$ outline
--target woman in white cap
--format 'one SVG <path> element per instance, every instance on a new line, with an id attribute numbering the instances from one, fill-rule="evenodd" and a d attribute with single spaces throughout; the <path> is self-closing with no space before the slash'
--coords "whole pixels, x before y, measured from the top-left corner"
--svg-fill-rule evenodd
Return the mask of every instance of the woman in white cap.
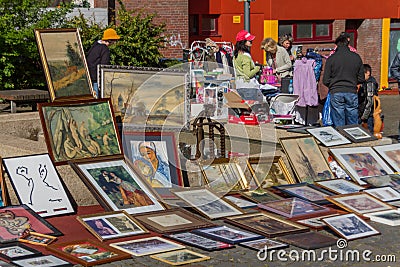
<path id="1" fill-rule="evenodd" d="M 92 46 L 88 52 L 87 57 L 87 62 L 90 76 L 93 86 L 93 88 L 96 94 L 97 98 L 99 98 L 98 86 L 97 79 L 97 66 L 101 64 L 104 65 L 110 65 L 110 51 L 108 46 L 112 44 L 116 41 L 120 39 L 120 37 L 114 29 L 109 28 L 104 31 L 102 39 L 95 42 Z"/>

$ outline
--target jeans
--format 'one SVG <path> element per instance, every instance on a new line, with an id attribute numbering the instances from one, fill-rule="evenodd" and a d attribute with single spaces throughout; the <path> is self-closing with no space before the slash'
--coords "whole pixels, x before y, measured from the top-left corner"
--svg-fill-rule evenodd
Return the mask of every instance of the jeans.
<path id="1" fill-rule="evenodd" d="M 350 93 L 338 92 L 340 93 L 335 93 L 331 95 L 330 103 L 331 107 L 331 116 L 333 123 L 335 127 L 353 124 L 358 124 L 358 95 L 355 93 Z"/>
<path id="2" fill-rule="evenodd" d="M 94 83 L 92 84 L 93 86 L 93 90 L 94 90 L 96 94 L 96 98 L 100 99 L 98 98 L 100 98 L 99 92 L 98 83 Z"/>

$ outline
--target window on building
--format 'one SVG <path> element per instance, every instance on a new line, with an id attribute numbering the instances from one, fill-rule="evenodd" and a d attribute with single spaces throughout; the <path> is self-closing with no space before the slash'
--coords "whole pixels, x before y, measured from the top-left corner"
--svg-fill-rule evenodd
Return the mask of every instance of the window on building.
<path id="1" fill-rule="evenodd" d="M 218 16 L 208 15 L 203 15 L 201 19 L 201 30 L 202 34 L 207 35 L 217 35 L 218 33 Z"/>
<path id="2" fill-rule="evenodd" d="M 189 33 L 192 35 L 198 35 L 199 31 L 199 16 L 197 15 L 190 15 L 189 18 Z"/>
<path id="3" fill-rule="evenodd" d="M 328 41 L 332 40 L 332 25 L 333 21 L 318 21 L 316 22 L 300 21 L 298 22 L 280 22 L 279 26 L 278 31 L 279 36 L 286 34 L 290 34 L 294 37 L 294 42 L 307 42 L 324 41 Z"/>
<path id="4" fill-rule="evenodd" d="M 400 20 L 395 19 L 391 19 L 390 28 L 389 50 L 389 63 L 388 61 L 389 69 L 396 55 L 400 50 Z M 389 71 L 389 78 L 391 77 L 391 73 Z"/>

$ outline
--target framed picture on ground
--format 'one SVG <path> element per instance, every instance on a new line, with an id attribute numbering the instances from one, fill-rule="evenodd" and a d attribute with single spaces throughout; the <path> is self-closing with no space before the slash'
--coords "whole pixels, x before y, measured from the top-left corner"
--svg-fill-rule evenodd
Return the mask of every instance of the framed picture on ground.
<path id="1" fill-rule="evenodd" d="M 38 215 L 31 209 L 26 205 L 17 205 L 15 206 L 9 206 L 0 208 L 0 243 L 15 241 L 28 231 L 32 231 L 48 235 L 59 236 L 63 234 L 52 225 L 44 219 Z"/>
<path id="2" fill-rule="evenodd" d="M 346 144 L 352 143 L 331 126 L 325 126 L 327 127 L 322 127 L 307 129 L 308 132 L 312 135 L 325 146 L 327 147 Z"/>
<path id="3" fill-rule="evenodd" d="M 354 213 L 347 214 L 325 218 L 321 219 L 326 223 L 326 225 L 330 228 L 340 236 L 348 240 L 352 240 L 371 236 L 381 234 Z"/>
<path id="4" fill-rule="evenodd" d="M 236 216 L 226 218 L 225 221 L 236 226 L 268 237 L 274 237 L 282 235 L 290 234 L 309 231 L 309 228 L 305 226 L 286 220 L 272 214 L 268 213 L 252 213 Z"/>
<path id="5" fill-rule="evenodd" d="M 396 172 L 400 172 L 400 144 L 398 143 L 396 144 L 385 145 L 379 146 L 374 146 L 373 149 L 391 166 Z"/>
<path id="6" fill-rule="evenodd" d="M 112 243 L 109 245 L 134 256 L 142 256 L 159 253 L 164 252 L 181 249 L 185 248 L 185 246 L 179 244 L 160 237 L 151 237 L 142 239 L 130 240 L 116 243 Z"/>
<path id="7" fill-rule="evenodd" d="M 309 218 L 295 221 L 298 223 L 317 230 L 322 230 L 326 225 L 322 220 L 322 218 L 324 218 L 339 215 L 339 213 L 334 213 L 336 214 L 331 214 L 322 216 Z"/>
<path id="8" fill-rule="evenodd" d="M 127 259 L 131 257 L 131 255 L 120 250 L 111 247 L 107 245 L 94 240 L 77 240 L 68 242 L 52 244 L 45 248 L 54 253 L 78 263 L 84 266 L 93 266 L 120 260 Z"/>
<path id="9" fill-rule="evenodd" d="M 364 177 L 375 176 L 379 176 L 394 173 L 391 169 L 374 150 L 370 147 L 354 147 L 350 148 L 338 148 L 330 149 L 330 153 L 332 153 L 335 158 L 339 163 L 349 174 L 354 181 L 361 185 L 365 185 L 366 183 L 360 179 Z"/>
<path id="10" fill-rule="evenodd" d="M 204 236 L 227 243 L 231 244 L 235 244 L 248 241 L 259 239 L 263 238 L 263 236 L 254 233 L 241 230 L 238 230 L 231 227 L 225 226 L 215 226 L 217 227 L 206 228 L 194 230 L 193 232 L 198 234 Z"/>
<path id="11" fill-rule="evenodd" d="M 258 251 L 263 251 L 267 250 L 267 251 L 279 249 L 283 249 L 289 246 L 289 245 L 270 239 L 266 238 L 262 238 L 264 239 L 261 239 L 245 242 L 240 243 L 239 245 L 244 247 Z"/>
<path id="12" fill-rule="evenodd" d="M 110 98 L 116 115 L 121 117 L 123 123 L 142 128 L 144 127 L 159 131 L 166 128 L 175 129 L 189 127 L 190 106 L 189 97 L 189 92 L 190 88 L 186 76 L 186 72 L 172 68 L 166 69 L 142 67 L 101 65 L 99 67 L 99 89 L 103 98 Z"/>
<path id="13" fill-rule="evenodd" d="M 310 250 L 325 247 L 335 246 L 337 242 L 338 239 L 332 236 L 330 236 L 317 232 L 308 232 L 304 233 L 300 233 L 289 235 L 282 236 L 277 238 L 278 240 L 297 247 L 304 249 Z"/>
<path id="14" fill-rule="evenodd" d="M 387 210 L 389 211 L 372 212 L 374 213 L 365 214 L 365 216 L 371 219 L 371 221 L 373 221 L 385 224 L 392 226 L 396 226 L 400 225 L 400 210 Z"/>
<path id="15" fill-rule="evenodd" d="M 282 197 L 268 190 L 259 188 L 259 189 L 254 190 L 250 191 L 246 191 L 240 192 L 240 195 L 248 199 L 257 203 L 261 203 L 266 202 L 278 200 L 282 199 Z"/>
<path id="16" fill-rule="evenodd" d="M 320 149 L 315 140 L 312 136 L 305 136 L 303 137 L 298 137 L 280 138 L 279 140 L 287 156 L 292 167 L 296 174 L 297 178 L 299 182 L 303 182 L 312 183 L 316 181 L 325 180 L 335 178 L 329 167 Z"/>
<path id="17" fill-rule="evenodd" d="M 173 193 L 180 198 L 186 202 L 187 204 L 195 209 L 203 215 L 210 219 L 216 219 L 229 216 L 238 215 L 243 213 L 241 209 L 233 205 L 222 199 L 217 195 L 211 191 L 207 189 L 193 189 L 185 190 L 174 190 Z"/>
<path id="18" fill-rule="evenodd" d="M 44 267 L 71 267 L 74 265 L 53 255 L 47 255 L 45 256 L 41 256 L 23 259 L 17 260 L 12 261 L 11 263 L 22 267 L 35 267 L 39 266 Z"/>
<path id="19" fill-rule="evenodd" d="M 396 190 L 400 192 L 400 175 L 398 174 L 389 174 L 387 175 L 377 176 L 371 177 L 367 177 L 361 178 L 362 181 L 374 187 L 380 187 L 389 186 Z"/>
<path id="20" fill-rule="evenodd" d="M 148 233 L 148 232 L 137 220 L 130 216 L 127 212 L 123 211 L 119 211 L 115 212 L 111 212 L 96 214 L 87 215 L 81 216 L 77 216 L 77 220 L 81 223 L 95 236 L 101 241 L 110 239 L 143 234 Z"/>
<path id="21" fill-rule="evenodd" d="M 109 100 L 104 99 L 98 100 L 86 100 L 69 102 L 41 103 L 38 104 L 41 121 L 47 147 L 51 158 L 56 165 L 64 164 L 68 161 L 89 158 L 96 158 L 106 156 L 122 154 L 121 142 L 117 127 L 113 115 Z"/>
<path id="22" fill-rule="evenodd" d="M 208 260 L 210 259 L 210 257 L 196 252 L 185 249 L 184 250 L 180 250 L 162 253 L 160 254 L 151 255 L 150 257 L 157 260 L 176 266 L 178 265 L 182 265 Z"/>
<path id="23" fill-rule="evenodd" d="M 156 232 L 161 233 L 170 233 L 207 227 L 214 226 L 214 224 L 207 220 L 193 213 L 181 208 L 176 208 L 163 211 L 161 211 L 135 215 L 135 218 L 144 224 L 148 228 Z"/>
<path id="24" fill-rule="evenodd" d="M 43 246 L 46 246 L 54 242 L 57 238 L 57 237 L 42 234 L 30 231 L 30 232 L 27 233 L 21 236 L 18 240 L 18 241 L 31 244 Z"/>
<path id="25" fill-rule="evenodd" d="M 0 257 L 1 257 L 9 261 L 17 260 L 27 258 L 31 258 L 33 257 L 42 255 L 42 253 L 41 252 L 27 246 L 18 242 L 10 242 L 12 243 L 7 243 L 3 245 L 0 245 Z M 0 262 L 0 266 L 2 266 L 1 264 Z"/>
<path id="26" fill-rule="evenodd" d="M 115 211 L 124 210 L 130 214 L 134 214 L 161 210 L 165 210 L 164 206 L 160 203 L 156 194 L 133 170 L 127 163 L 123 157 L 118 156 L 106 159 L 81 161 L 77 162 L 71 162 L 71 166 L 74 168 L 88 188 L 94 195 L 102 206 L 109 210 Z"/>
<path id="27" fill-rule="evenodd" d="M 0 195 L 0 207 L 2 207 L 8 205 L 9 199 L 8 201 L 8 196 L 7 192 L 6 185 L 3 174 L 3 162 L 1 156 L 0 159 Z"/>
<path id="28" fill-rule="evenodd" d="M 393 209 L 394 207 L 368 194 L 363 192 L 358 192 L 360 193 L 355 193 L 343 195 L 330 196 L 326 198 L 333 203 L 346 210 L 357 214 L 359 215 L 363 215 L 367 213 L 376 212 L 380 211 Z"/>
<path id="29" fill-rule="evenodd" d="M 252 208 L 257 207 L 257 204 L 255 203 L 242 198 L 234 196 L 225 196 L 224 198 L 231 202 L 237 206 L 243 209 L 248 208 Z"/>
<path id="30" fill-rule="evenodd" d="M 52 101 L 72 100 L 94 98 L 94 93 L 82 44 L 78 29 L 75 28 L 71 29 L 35 29 L 35 35 L 44 72 Z"/>
<path id="31" fill-rule="evenodd" d="M 234 247 L 234 245 L 215 240 L 201 236 L 197 234 L 189 232 L 183 232 L 179 233 L 166 235 L 167 238 L 175 240 L 182 243 L 208 251 L 213 251 L 225 249 Z"/>
<path id="32" fill-rule="evenodd" d="M 400 192 L 396 190 L 389 186 L 384 186 L 386 187 L 370 188 L 362 191 L 373 196 L 381 200 L 381 201 L 388 202 L 400 200 Z"/>
<path id="33" fill-rule="evenodd" d="M 174 132 L 136 132 L 124 130 L 123 135 L 124 152 L 126 156 L 133 164 L 134 168 L 154 189 L 160 196 L 166 199 L 176 197 L 168 190 L 170 189 L 183 186 L 183 183 L 178 153 Z"/>
<path id="34" fill-rule="evenodd" d="M 355 143 L 359 143 L 361 142 L 377 140 L 376 136 L 371 135 L 368 130 L 364 128 L 359 125 L 347 125 L 335 128 L 347 138 L 353 142 Z"/>
<path id="35" fill-rule="evenodd" d="M 48 154 L 40 154 L 38 155 L 33 155 L 17 157 L 3 158 L 4 165 L 10 179 L 12 185 L 20 203 L 25 204 L 42 217 L 46 217 L 74 213 L 74 208 L 76 204 L 68 190 L 62 181 Z"/>
<path id="36" fill-rule="evenodd" d="M 365 188 L 352 182 L 344 179 L 331 179 L 333 180 L 329 180 L 319 181 L 315 182 L 315 185 L 317 185 L 328 190 L 333 192 L 337 194 L 346 194 L 358 192 L 364 189 Z"/>
<path id="37" fill-rule="evenodd" d="M 314 185 L 311 185 L 307 183 L 300 183 L 296 184 L 288 185 L 275 186 L 273 187 L 292 197 L 296 197 L 299 198 L 318 204 L 330 204 L 328 203 L 330 202 L 325 199 L 326 196 L 334 195 L 335 194 L 331 192 L 323 189 Z"/>

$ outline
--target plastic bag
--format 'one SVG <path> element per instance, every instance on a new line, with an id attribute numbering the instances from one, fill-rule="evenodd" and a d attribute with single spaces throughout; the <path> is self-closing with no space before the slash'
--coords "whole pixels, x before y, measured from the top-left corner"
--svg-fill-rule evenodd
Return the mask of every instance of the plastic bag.
<path id="1" fill-rule="evenodd" d="M 330 99 L 330 94 L 328 93 L 326 98 L 324 106 L 322 112 L 322 122 L 323 126 L 332 126 L 333 124 L 333 122 L 331 118 L 331 114 Z"/>

